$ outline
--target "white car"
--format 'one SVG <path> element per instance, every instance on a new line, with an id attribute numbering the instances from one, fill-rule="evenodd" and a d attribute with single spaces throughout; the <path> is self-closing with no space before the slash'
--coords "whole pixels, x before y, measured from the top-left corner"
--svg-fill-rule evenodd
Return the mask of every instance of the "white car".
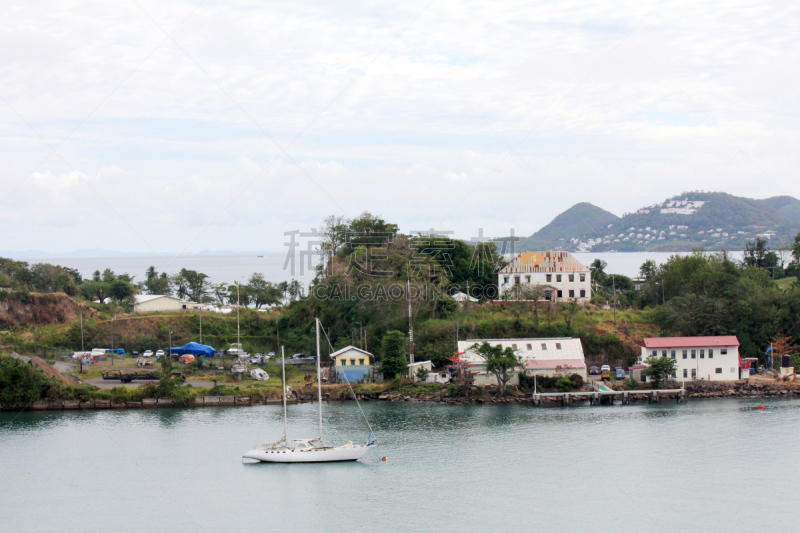
<path id="1" fill-rule="evenodd" d="M 156 354 L 156 358 L 160 358 L 164 356 L 165 354 L 166 353 L 162 350 L 157 350 L 155 356 Z"/>
<path id="2" fill-rule="evenodd" d="M 153 354 L 152 350 L 147 350 L 142 353 L 142 357 L 148 358 L 149 357 L 153 357 L 154 354 Z"/>

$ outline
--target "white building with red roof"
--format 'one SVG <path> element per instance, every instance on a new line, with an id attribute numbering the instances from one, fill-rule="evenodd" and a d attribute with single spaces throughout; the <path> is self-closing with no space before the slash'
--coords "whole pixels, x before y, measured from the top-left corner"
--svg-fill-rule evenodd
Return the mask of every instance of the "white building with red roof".
<path id="1" fill-rule="evenodd" d="M 672 337 L 644 338 L 642 342 L 641 362 L 645 362 L 650 357 L 669 357 L 676 360 L 677 364 L 674 378 L 679 381 L 705 380 L 710 381 L 735 381 L 740 379 L 739 370 L 740 366 L 739 348 L 740 344 L 736 336 L 707 336 L 705 337 Z"/>

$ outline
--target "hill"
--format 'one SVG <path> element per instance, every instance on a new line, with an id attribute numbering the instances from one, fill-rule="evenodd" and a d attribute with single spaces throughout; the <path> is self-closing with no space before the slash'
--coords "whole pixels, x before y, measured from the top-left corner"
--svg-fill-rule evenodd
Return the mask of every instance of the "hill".
<path id="1" fill-rule="evenodd" d="M 519 243 L 521 250 L 549 248 L 577 251 L 690 251 L 694 248 L 702 247 L 708 250 L 743 250 L 746 242 L 761 238 L 768 239 L 771 249 L 789 244 L 800 230 L 800 200 L 785 196 L 759 200 L 739 197 L 719 192 L 688 192 L 626 214 L 619 218 L 591 204 L 577 204 L 557 217 L 548 225 Z"/>
<path id="2" fill-rule="evenodd" d="M 606 229 L 621 219 L 617 216 L 588 202 L 582 202 L 574 205 L 556 217 L 551 222 L 529 237 L 521 239 L 517 246 L 522 250 L 530 250 L 546 248 L 551 248 L 555 246 L 563 248 L 571 238 L 590 238 Z"/>

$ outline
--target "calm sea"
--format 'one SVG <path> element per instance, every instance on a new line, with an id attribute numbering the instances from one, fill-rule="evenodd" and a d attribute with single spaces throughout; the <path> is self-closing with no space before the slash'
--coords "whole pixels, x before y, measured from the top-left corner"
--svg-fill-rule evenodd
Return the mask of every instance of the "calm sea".
<path id="1" fill-rule="evenodd" d="M 453 406 L 410 403 L 364 403 L 364 409 L 382 445 L 360 462 L 316 465 L 244 464 L 240 455 L 256 443 L 278 440 L 282 432 L 281 406 L 80 412 L 0 413 L 0 531 L 103 532 L 169 531 L 174 532 L 260 531 L 437 532 L 565 531 L 619 532 L 797 532 L 796 499 L 800 489 L 800 448 L 795 445 L 800 417 L 800 400 L 769 400 L 713 400 L 631 406 L 533 408 L 529 406 Z M 356 405 L 333 403 L 326 407 L 327 442 L 364 441 L 368 431 Z M 290 405 L 290 438 L 307 438 L 316 432 L 316 404 Z M 757 403 L 767 404 L 763 413 L 756 409 Z"/>
<path id="2" fill-rule="evenodd" d="M 66 258 L 28 259 L 28 263 L 47 262 L 78 269 L 84 277 L 90 277 L 95 270 L 102 271 L 109 268 L 116 273 L 126 273 L 135 276 L 135 281 L 142 281 L 147 268 L 152 265 L 160 272 L 174 273 L 183 268 L 194 270 L 208 274 L 212 283 L 233 283 L 237 281 L 244 282 L 255 272 L 263 274 L 267 280 L 275 282 L 297 279 L 306 285 L 314 278 L 313 261 L 310 270 L 307 256 L 301 270 L 299 255 L 287 264 L 287 254 L 282 252 L 265 252 L 261 257 L 255 254 L 227 255 L 185 255 L 175 258 L 171 256 L 138 256 L 87 258 Z M 578 253 L 574 254 L 583 264 L 588 265 L 597 258 L 607 262 L 607 272 L 633 277 L 638 275 L 640 266 L 648 259 L 661 263 L 667 260 L 674 253 L 635 252 L 633 253 Z M 741 252 L 734 252 L 732 256 L 741 260 Z"/>

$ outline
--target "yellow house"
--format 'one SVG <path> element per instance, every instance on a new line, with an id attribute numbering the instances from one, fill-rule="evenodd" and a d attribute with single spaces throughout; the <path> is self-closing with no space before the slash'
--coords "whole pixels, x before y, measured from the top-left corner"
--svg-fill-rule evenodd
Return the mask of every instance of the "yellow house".
<path id="1" fill-rule="evenodd" d="M 369 376 L 371 368 L 374 363 L 374 357 L 371 353 L 353 346 L 348 346 L 331 354 L 331 359 L 334 361 L 337 377 L 352 382 L 364 379 Z"/>

